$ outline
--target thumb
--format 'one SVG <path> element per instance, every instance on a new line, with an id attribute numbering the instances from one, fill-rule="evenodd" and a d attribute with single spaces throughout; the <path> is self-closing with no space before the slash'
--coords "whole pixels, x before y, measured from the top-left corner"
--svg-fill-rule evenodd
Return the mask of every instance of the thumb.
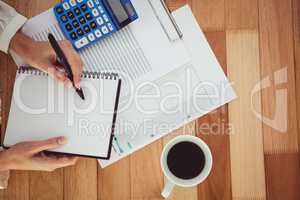
<path id="1" fill-rule="evenodd" d="M 28 146 L 28 153 L 32 155 L 35 154 L 36 154 L 42 151 L 56 148 L 60 147 L 67 143 L 67 139 L 64 137 L 55 137 L 57 138 L 53 138 L 46 140 L 40 141 L 28 142 L 26 146 Z"/>
<path id="2" fill-rule="evenodd" d="M 81 75 L 76 74 L 75 73 L 73 78 L 74 78 L 75 87 L 78 89 L 82 88 L 81 87 L 80 83 L 81 79 Z"/>

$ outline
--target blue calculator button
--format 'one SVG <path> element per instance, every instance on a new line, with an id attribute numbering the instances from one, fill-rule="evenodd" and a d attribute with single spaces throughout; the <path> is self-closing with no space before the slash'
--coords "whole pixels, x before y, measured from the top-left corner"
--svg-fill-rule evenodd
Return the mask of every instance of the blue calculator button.
<path id="1" fill-rule="evenodd" d="M 92 10 L 92 13 L 94 17 L 100 16 L 99 15 L 99 13 L 97 9 L 96 8 Z"/>
<path id="2" fill-rule="evenodd" d="M 104 10 L 102 6 L 98 6 L 98 8 L 101 14 L 105 13 L 104 12 Z"/>
<path id="3" fill-rule="evenodd" d="M 81 11 L 78 7 L 74 9 L 75 14 L 78 16 L 81 14 Z"/>
<path id="4" fill-rule="evenodd" d="M 97 5 L 99 5 L 99 0 L 94 0 L 94 3 Z"/>
<path id="5" fill-rule="evenodd" d="M 79 16 L 79 21 L 81 24 L 85 24 L 86 22 L 85 18 L 82 16 L 80 18 Z"/>
<path id="6" fill-rule="evenodd" d="M 62 15 L 60 18 L 63 23 L 67 22 L 68 20 L 66 15 Z"/>
<path id="7" fill-rule="evenodd" d="M 103 16 L 105 22 L 109 22 L 109 19 L 107 15 L 105 13 Z"/>
<path id="8" fill-rule="evenodd" d="M 76 6 L 76 4 L 77 4 L 75 0 L 69 0 L 70 4 L 72 7 Z"/>
<path id="9" fill-rule="evenodd" d="M 93 19 L 92 14 L 91 16 L 91 12 L 90 14 L 89 12 L 85 14 L 86 19 L 89 21 Z"/>
<path id="10" fill-rule="evenodd" d="M 84 37 L 79 40 L 75 42 L 75 47 L 79 49 L 87 45 L 88 43 L 89 45 L 89 42 L 87 38 L 85 37 Z"/>
<path id="11" fill-rule="evenodd" d="M 79 3 L 83 2 L 83 0 L 77 0 L 78 4 Z"/>
<path id="12" fill-rule="evenodd" d="M 104 22 L 102 18 L 103 17 L 98 17 L 96 20 L 99 25 L 101 26 Z"/>
<path id="13" fill-rule="evenodd" d="M 71 11 L 70 10 L 67 14 L 70 20 L 71 18 L 71 20 L 74 19 L 74 17 L 75 17 L 73 12 Z"/>
<path id="14" fill-rule="evenodd" d="M 78 38 L 76 33 L 74 32 L 73 31 L 70 35 L 70 36 L 72 40 L 76 40 Z"/>
<path id="15" fill-rule="evenodd" d="M 104 25 L 101 29 L 102 33 L 105 34 L 109 33 L 109 31 L 106 25 Z"/>
<path id="16" fill-rule="evenodd" d="M 113 25 L 111 23 L 107 23 L 108 29 L 111 31 L 115 30 L 114 29 Z"/>
<path id="17" fill-rule="evenodd" d="M 73 28 L 71 24 L 69 23 L 65 25 L 66 30 L 70 31 L 74 29 Z"/>
<path id="18" fill-rule="evenodd" d="M 84 34 L 83 30 L 80 28 L 78 30 L 77 28 L 77 33 L 79 36 L 83 36 Z"/>
<path id="19" fill-rule="evenodd" d="M 103 35 L 102 34 L 100 30 L 96 30 L 95 33 L 96 37 L 99 38 Z"/>
<path id="20" fill-rule="evenodd" d="M 83 28 L 83 29 L 85 33 L 89 33 L 90 31 L 90 27 L 87 25 L 86 24 Z"/>
<path id="21" fill-rule="evenodd" d="M 88 0 L 87 3 L 87 5 L 90 7 L 88 8 L 93 8 L 94 6 L 94 2 L 92 0 Z"/>
<path id="22" fill-rule="evenodd" d="M 91 42 L 95 40 L 95 37 L 93 33 L 90 33 L 88 36 L 88 37 Z"/>
<path id="23" fill-rule="evenodd" d="M 96 29 L 97 28 L 97 24 L 93 21 L 90 23 L 90 27 L 93 29 Z"/>
<path id="24" fill-rule="evenodd" d="M 69 4 L 66 2 L 65 1 L 62 5 L 64 9 L 65 10 L 69 10 L 70 8 Z"/>
<path id="25" fill-rule="evenodd" d="M 88 8 L 86 4 L 82 4 L 84 5 L 81 5 L 81 9 L 84 13 L 85 12 L 89 9 Z"/>
<path id="26" fill-rule="evenodd" d="M 77 21 L 76 19 L 72 21 L 72 25 L 76 28 L 80 26 L 79 21 L 78 23 L 78 19 Z"/>
<path id="27" fill-rule="evenodd" d="M 64 11 L 63 7 L 59 6 L 57 8 L 56 6 L 56 11 L 58 14 L 62 14 Z"/>

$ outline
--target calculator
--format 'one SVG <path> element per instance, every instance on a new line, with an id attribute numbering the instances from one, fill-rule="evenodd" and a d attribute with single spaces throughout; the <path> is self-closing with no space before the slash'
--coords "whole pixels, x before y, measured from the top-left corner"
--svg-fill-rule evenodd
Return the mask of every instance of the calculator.
<path id="1" fill-rule="evenodd" d="M 71 42 L 74 47 L 78 51 L 91 45 L 111 35 L 129 24 L 139 18 L 138 17 L 137 13 L 130 0 L 64 0 L 55 6 L 53 10 L 59 25 L 63 33 L 67 39 Z"/>

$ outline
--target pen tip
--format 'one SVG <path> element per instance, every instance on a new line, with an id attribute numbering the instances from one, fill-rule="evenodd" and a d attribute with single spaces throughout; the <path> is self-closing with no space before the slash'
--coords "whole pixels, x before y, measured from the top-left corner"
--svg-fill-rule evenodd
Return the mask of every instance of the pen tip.
<path id="1" fill-rule="evenodd" d="M 85 97 L 82 89 L 76 89 L 76 90 L 78 94 L 81 98 L 83 100 L 85 100 Z"/>

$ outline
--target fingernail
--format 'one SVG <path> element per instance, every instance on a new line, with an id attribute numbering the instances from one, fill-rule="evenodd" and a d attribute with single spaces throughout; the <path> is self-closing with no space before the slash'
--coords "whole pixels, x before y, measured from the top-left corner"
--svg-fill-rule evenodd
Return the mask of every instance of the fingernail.
<path id="1" fill-rule="evenodd" d="M 63 145 L 67 143 L 67 139 L 64 137 L 59 137 L 58 140 L 58 144 Z"/>
<path id="2" fill-rule="evenodd" d="M 81 88 L 80 82 L 77 82 L 75 85 L 76 88 L 79 89 Z"/>

